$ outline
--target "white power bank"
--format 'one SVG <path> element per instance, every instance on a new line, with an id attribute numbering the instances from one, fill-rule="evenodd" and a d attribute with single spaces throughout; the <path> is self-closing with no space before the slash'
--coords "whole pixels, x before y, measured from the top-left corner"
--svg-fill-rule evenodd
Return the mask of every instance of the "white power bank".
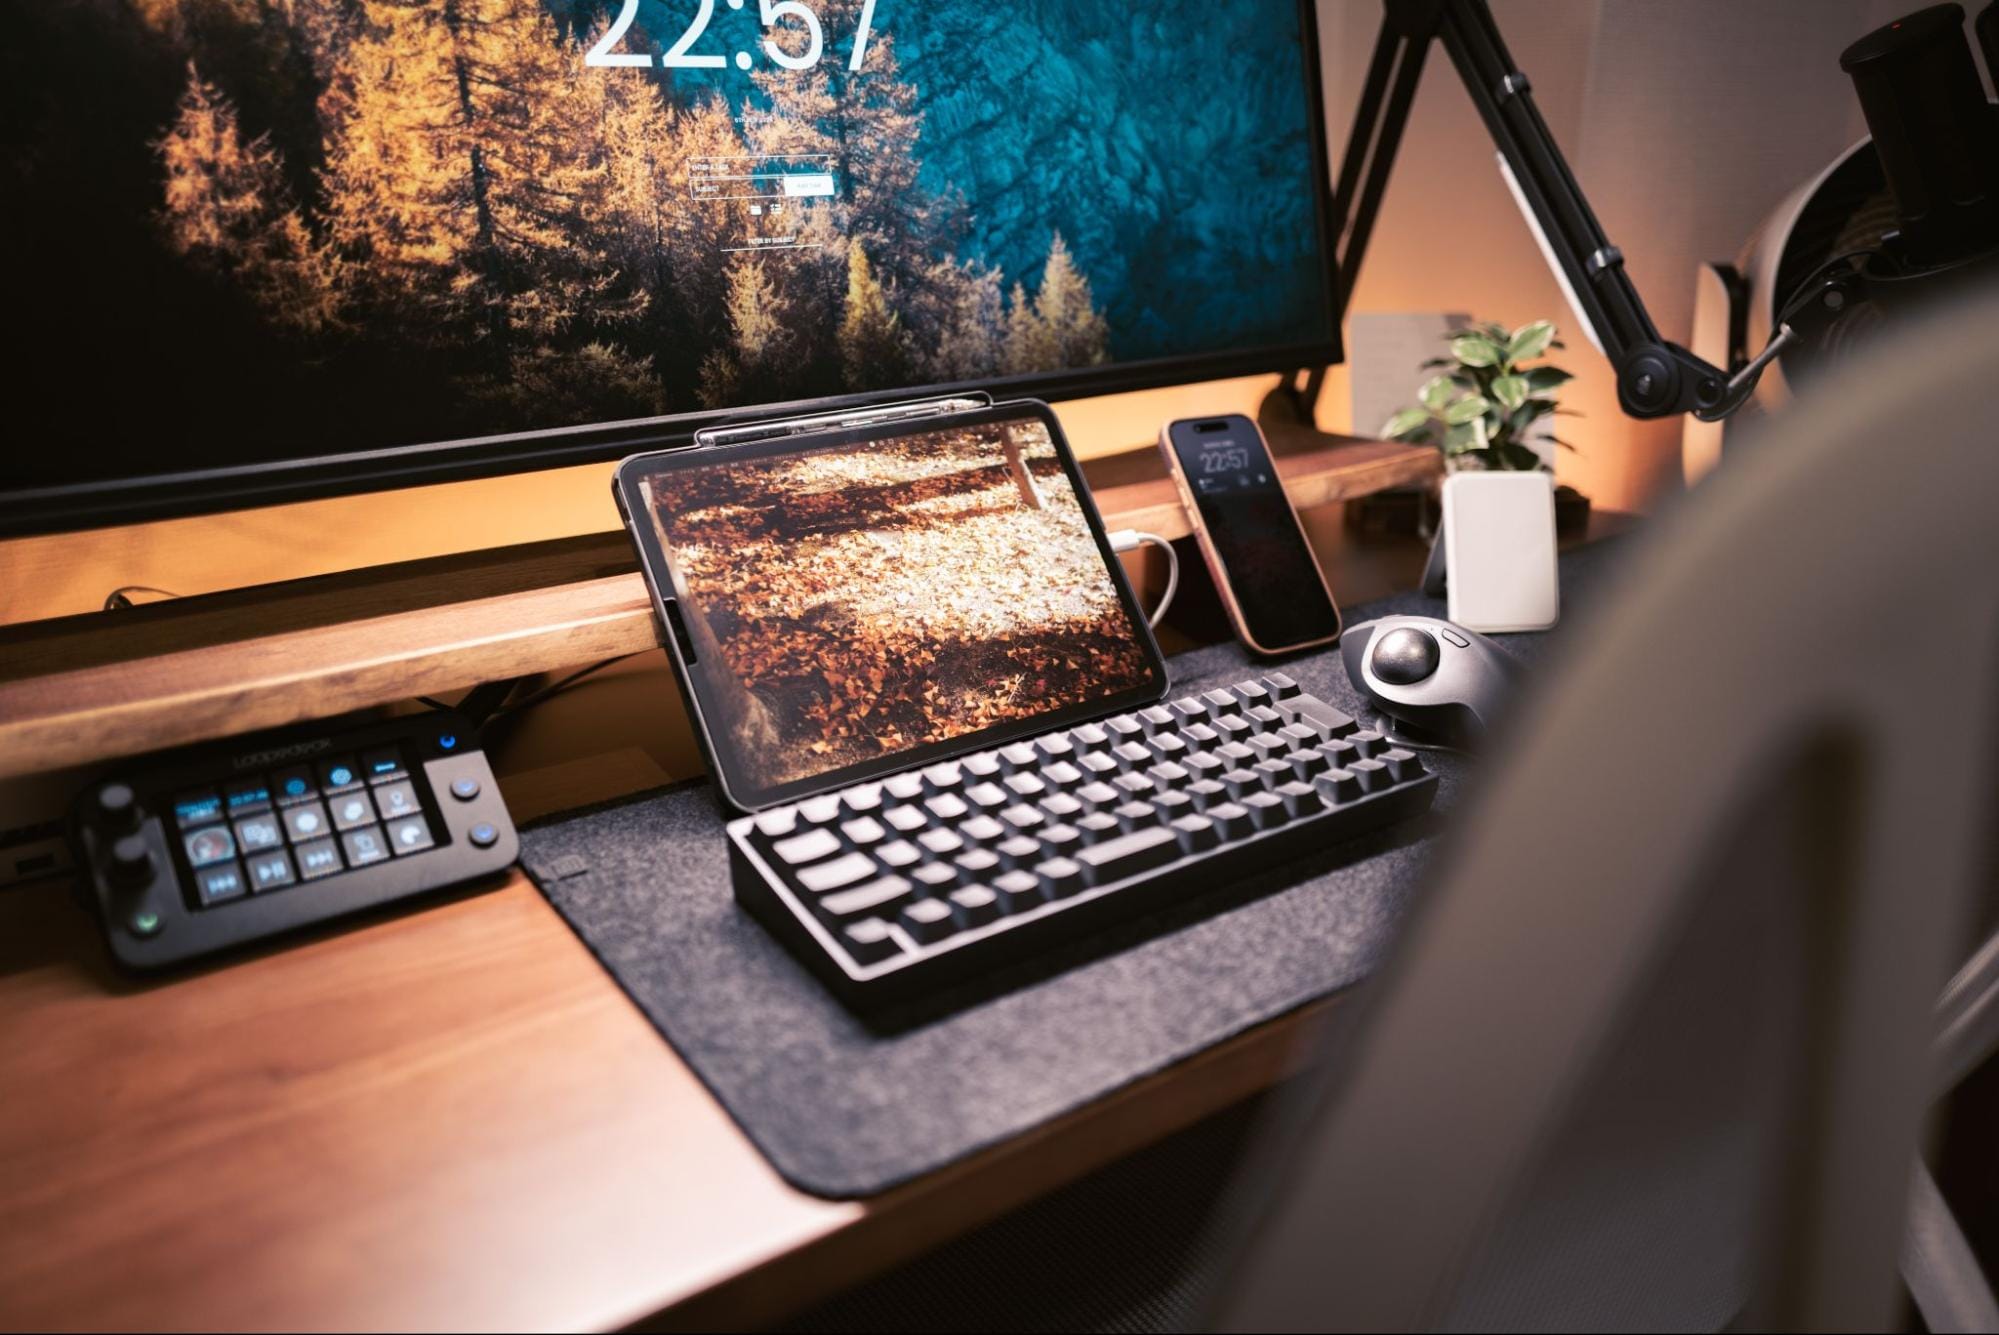
<path id="1" fill-rule="evenodd" d="M 1459 625 L 1482 632 L 1507 632 L 1545 629 L 1555 624 L 1560 614 L 1554 514 L 1554 483 L 1550 474 L 1538 472 L 1461 472 L 1446 479 L 1442 494 L 1442 530 L 1448 582 L 1448 617 Z"/>

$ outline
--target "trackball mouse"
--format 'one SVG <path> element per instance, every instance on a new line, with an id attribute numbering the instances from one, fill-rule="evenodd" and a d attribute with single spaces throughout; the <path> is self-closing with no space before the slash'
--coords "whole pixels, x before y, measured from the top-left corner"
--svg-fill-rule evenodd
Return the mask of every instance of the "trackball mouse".
<path id="1" fill-rule="evenodd" d="M 1349 627 L 1340 638 L 1342 658 L 1351 683 L 1382 713 L 1418 734 L 1456 746 L 1471 746 L 1481 740 L 1505 708 L 1522 670 L 1519 660 L 1486 637 L 1439 618 L 1420 616 L 1390 616 Z"/>

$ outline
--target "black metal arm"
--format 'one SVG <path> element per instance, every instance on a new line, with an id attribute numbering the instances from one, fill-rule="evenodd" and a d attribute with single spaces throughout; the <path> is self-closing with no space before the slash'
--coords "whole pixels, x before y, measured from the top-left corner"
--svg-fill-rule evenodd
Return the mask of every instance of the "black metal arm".
<path id="1" fill-rule="evenodd" d="M 1536 226 L 1546 257 L 1595 342 L 1615 368 L 1620 407 L 1632 417 L 1653 418 L 1691 411 L 1708 418 L 1724 414 L 1741 399 L 1730 391 L 1729 374 L 1660 337 L 1623 266 L 1623 255 L 1609 243 L 1532 99 L 1528 79 L 1513 64 L 1485 0 L 1384 0 L 1385 13 L 1333 197 L 1335 233 L 1345 244 L 1337 259 L 1341 281 L 1338 317 L 1343 320 L 1356 273 L 1364 256 L 1432 39 L 1439 40 L 1449 55 L 1501 156 L 1511 186 Z"/>

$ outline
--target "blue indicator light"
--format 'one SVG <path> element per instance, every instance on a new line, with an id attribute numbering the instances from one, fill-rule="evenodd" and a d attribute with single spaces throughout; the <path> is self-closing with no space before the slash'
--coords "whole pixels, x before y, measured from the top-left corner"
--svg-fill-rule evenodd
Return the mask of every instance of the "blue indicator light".
<path id="1" fill-rule="evenodd" d="M 378 775 L 392 772 L 396 767 L 396 762 L 392 760 L 376 760 L 372 766 L 372 772 Z"/>
<path id="2" fill-rule="evenodd" d="M 288 780 L 285 785 L 285 791 L 288 796 L 301 796 L 307 791 L 307 784 L 303 779 L 295 777 Z"/>
<path id="3" fill-rule="evenodd" d="M 343 786 L 351 782 L 353 778 L 353 772 L 345 766 L 336 766 L 330 772 L 331 782 L 336 786 Z"/>
<path id="4" fill-rule="evenodd" d="M 454 749 L 458 739 L 453 735 L 448 734 L 439 736 L 438 743 L 441 749 L 448 750 Z"/>

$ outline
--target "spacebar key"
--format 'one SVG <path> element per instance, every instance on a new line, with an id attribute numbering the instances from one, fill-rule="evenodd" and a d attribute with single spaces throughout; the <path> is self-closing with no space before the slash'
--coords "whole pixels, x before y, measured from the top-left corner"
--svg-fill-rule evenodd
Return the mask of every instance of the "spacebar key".
<path id="1" fill-rule="evenodd" d="M 1168 826 L 1155 826 L 1084 848 L 1072 854 L 1075 860 L 1084 866 L 1086 875 L 1092 885 L 1102 885 L 1174 861 L 1180 856 L 1177 832 Z"/>

